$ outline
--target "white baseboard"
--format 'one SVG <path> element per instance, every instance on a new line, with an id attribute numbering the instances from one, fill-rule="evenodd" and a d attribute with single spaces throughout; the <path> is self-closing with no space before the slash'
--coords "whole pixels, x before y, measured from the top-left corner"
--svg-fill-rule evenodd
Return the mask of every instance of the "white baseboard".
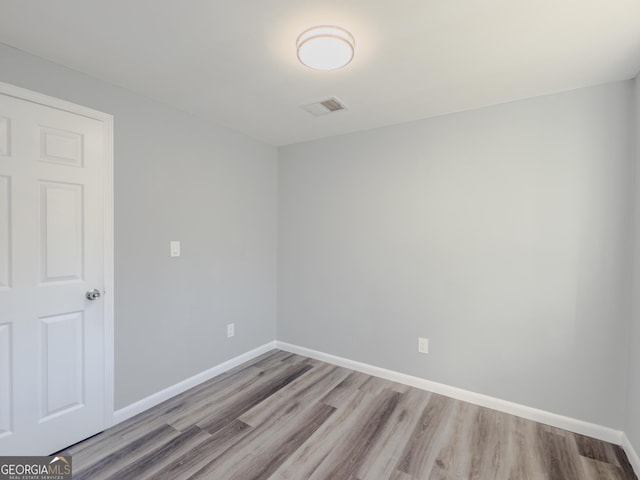
<path id="1" fill-rule="evenodd" d="M 530 407 L 462 389 L 370 365 L 284 342 L 276 341 L 276 348 L 298 354 L 357 371 L 439 394 L 491 409 L 510 414 L 541 423 L 602 440 L 618 445 L 622 444 L 624 435 L 622 431 Z"/>
<path id="2" fill-rule="evenodd" d="M 638 454 L 631 443 L 625 432 L 622 435 L 622 447 L 627 455 L 628 459 L 634 470 L 635 474 L 640 474 L 640 458 Z"/>
<path id="3" fill-rule="evenodd" d="M 112 426 L 126 420 L 179 394 L 241 364 L 257 357 L 276 348 L 276 342 L 270 342 L 206 370 L 165 389 L 114 412 Z"/>

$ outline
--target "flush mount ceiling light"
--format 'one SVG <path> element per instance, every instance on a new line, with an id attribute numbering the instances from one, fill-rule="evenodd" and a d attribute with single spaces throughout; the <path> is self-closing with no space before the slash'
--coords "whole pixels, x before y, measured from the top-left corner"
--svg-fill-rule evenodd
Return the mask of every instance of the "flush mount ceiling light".
<path id="1" fill-rule="evenodd" d="M 297 48 L 297 55 L 300 62 L 308 67 L 319 70 L 332 70 L 340 68 L 348 64 L 353 59 L 355 42 L 353 37 L 348 31 L 336 26 L 318 26 L 309 29 L 300 34 L 296 42 Z"/>

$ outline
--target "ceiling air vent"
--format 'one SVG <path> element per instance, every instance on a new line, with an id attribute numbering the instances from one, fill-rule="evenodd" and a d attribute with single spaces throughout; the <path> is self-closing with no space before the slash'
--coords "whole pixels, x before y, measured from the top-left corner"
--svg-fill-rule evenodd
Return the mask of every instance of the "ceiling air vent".
<path id="1" fill-rule="evenodd" d="M 316 116 L 320 116 L 339 111 L 347 109 L 341 101 L 334 97 L 331 98 L 318 102 L 313 103 L 306 105 L 301 106 L 302 109 Z"/>

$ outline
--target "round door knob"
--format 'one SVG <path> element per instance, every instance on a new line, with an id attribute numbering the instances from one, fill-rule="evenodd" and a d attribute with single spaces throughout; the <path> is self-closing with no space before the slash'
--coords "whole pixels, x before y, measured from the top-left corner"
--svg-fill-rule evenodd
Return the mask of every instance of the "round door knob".
<path id="1" fill-rule="evenodd" d="M 86 298 L 89 300 L 93 301 L 100 298 L 101 297 L 101 293 L 100 291 L 96 289 L 93 289 L 86 292 Z"/>

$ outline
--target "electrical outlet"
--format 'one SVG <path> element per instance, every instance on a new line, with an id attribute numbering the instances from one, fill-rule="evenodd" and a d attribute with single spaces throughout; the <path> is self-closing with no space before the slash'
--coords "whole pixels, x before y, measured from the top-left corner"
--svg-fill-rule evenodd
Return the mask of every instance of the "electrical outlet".
<path id="1" fill-rule="evenodd" d="M 234 328 L 234 323 L 231 323 L 227 325 L 227 337 L 229 338 L 233 337 L 235 333 Z"/>
<path id="2" fill-rule="evenodd" d="M 429 343 L 428 338 L 419 337 L 418 340 L 418 351 L 419 353 L 428 354 L 429 350 Z"/>

